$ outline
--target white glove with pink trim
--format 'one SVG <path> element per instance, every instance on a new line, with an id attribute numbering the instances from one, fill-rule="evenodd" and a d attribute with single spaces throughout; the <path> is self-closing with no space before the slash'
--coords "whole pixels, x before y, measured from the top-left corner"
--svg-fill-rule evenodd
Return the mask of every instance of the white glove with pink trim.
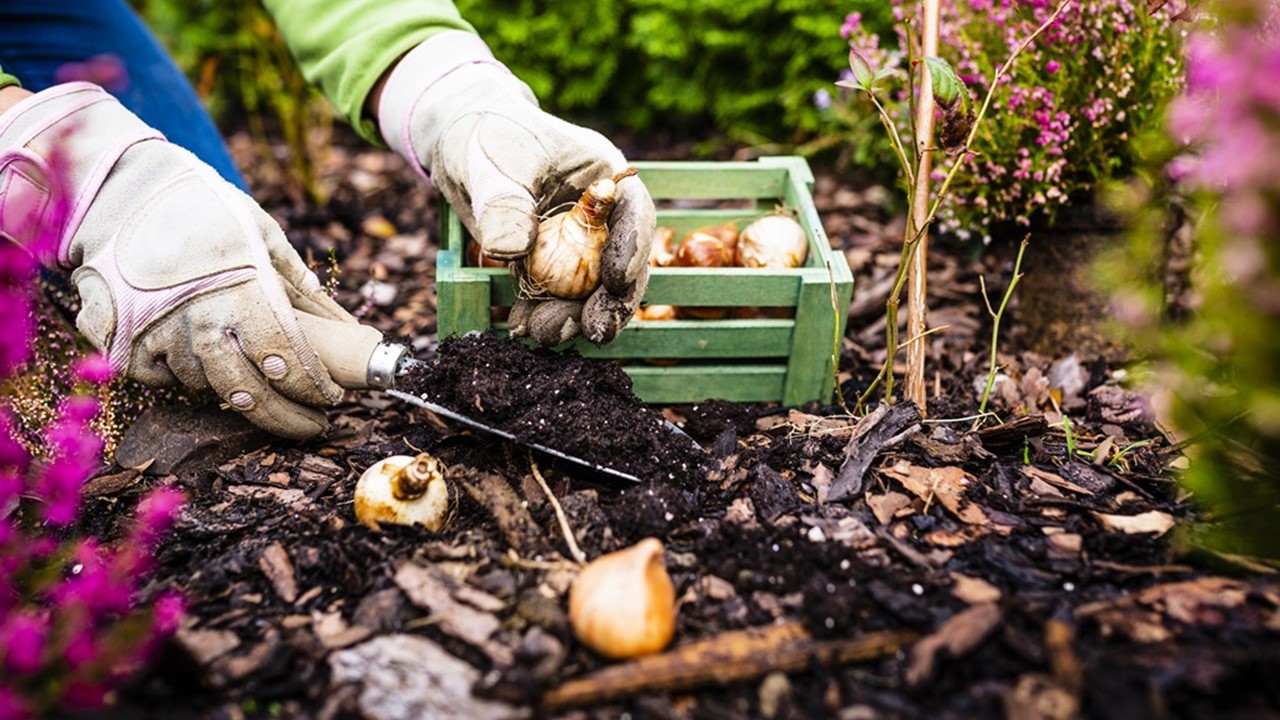
<path id="1" fill-rule="evenodd" d="M 150 385 L 181 384 L 196 390 L 212 389 L 230 406 L 261 427 L 287 437 L 306 438 L 324 431 L 328 421 L 319 407 L 335 404 L 343 395 L 303 335 L 295 311 L 347 322 L 356 321 L 327 295 L 272 218 L 251 199 L 186 150 L 173 145 L 94 84 L 68 83 L 37 93 L 0 115 L 0 233 L 25 244 L 31 242 L 37 227 L 56 234 L 56 258 L 44 258 L 47 265 L 69 270 L 83 302 L 76 322 L 82 333 L 108 356 L 112 369 Z"/>
<path id="2" fill-rule="evenodd" d="M 378 108 L 379 126 L 385 141 L 437 185 L 487 255 L 504 261 L 526 256 L 534 242 L 540 215 L 577 200 L 592 182 L 624 170 L 627 164 L 621 152 L 599 133 L 566 122 L 540 110 L 529 88 L 494 58 L 482 40 L 465 31 L 444 31 L 423 42 L 399 60 L 384 86 Z M 635 313 L 647 284 L 649 251 L 655 226 L 655 209 L 650 195 L 639 178 L 629 177 L 619 184 L 618 201 L 609 218 L 610 235 L 602 254 L 601 287 L 586 300 L 518 301 L 509 318 L 513 334 L 529 336 L 544 345 L 555 345 L 581 334 L 597 345 L 611 341 Z"/>

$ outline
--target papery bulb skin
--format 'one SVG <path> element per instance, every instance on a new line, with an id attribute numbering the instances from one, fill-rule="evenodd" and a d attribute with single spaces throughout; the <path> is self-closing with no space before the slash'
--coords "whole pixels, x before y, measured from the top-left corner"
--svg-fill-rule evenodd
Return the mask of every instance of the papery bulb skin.
<path id="1" fill-rule="evenodd" d="M 617 183 L 636 172 L 633 167 L 611 178 L 604 178 L 592 184 L 570 210 L 550 217 L 540 223 L 534 246 L 529 255 L 510 265 L 522 297 L 537 299 L 555 298 L 570 299 L 585 299 L 600 285 L 601 252 L 608 236 L 607 219 L 617 198 Z"/>
<path id="2" fill-rule="evenodd" d="M 724 267 L 732 264 L 732 255 L 729 249 L 721 239 L 713 235 L 699 231 L 695 231 L 682 240 L 676 249 L 674 266 L 707 268 Z"/>
<path id="3" fill-rule="evenodd" d="M 569 617 L 575 636 L 596 653 L 614 659 L 634 658 L 659 652 L 672 640 L 676 624 L 675 591 L 665 566 L 663 545 L 660 540 L 651 537 L 627 548 L 601 556 L 584 567 L 572 585 L 569 596 Z"/>
<path id="4" fill-rule="evenodd" d="M 808 240 L 804 228 L 790 216 L 774 214 L 765 216 L 754 221 L 741 232 L 738 245 L 738 264 L 743 267 L 754 268 L 793 268 L 802 266 L 807 258 Z"/>
<path id="5" fill-rule="evenodd" d="M 374 530 L 380 530 L 383 524 L 406 525 L 421 525 L 431 532 L 440 532 L 451 518 L 456 497 L 453 488 L 445 479 L 443 466 L 438 459 L 426 452 L 415 456 L 400 455 L 384 458 L 368 468 L 358 480 L 354 494 L 354 511 L 359 522 Z"/>
<path id="6" fill-rule="evenodd" d="M 673 247 L 675 243 L 676 233 L 675 229 L 669 226 L 660 226 L 656 228 L 650 253 L 649 264 L 654 267 L 664 267 L 671 266 L 675 260 Z"/>

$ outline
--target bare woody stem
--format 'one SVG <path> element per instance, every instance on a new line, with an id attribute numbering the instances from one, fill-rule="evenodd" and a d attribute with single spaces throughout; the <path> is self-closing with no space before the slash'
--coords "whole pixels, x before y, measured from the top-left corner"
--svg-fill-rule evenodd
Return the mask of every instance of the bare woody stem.
<path id="1" fill-rule="evenodd" d="M 928 226 L 930 219 L 927 210 L 929 200 L 934 128 L 934 100 L 928 63 L 921 61 L 920 66 L 921 77 L 920 100 L 917 116 L 915 141 L 919 152 L 915 177 L 916 185 L 910 206 L 912 215 L 907 237 L 911 236 L 911 229 L 919 230 L 921 238 L 912 252 L 908 267 L 907 336 L 908 340 L 906 374 L 904 380 L 904 397 L 923 410 L 926 406 L 925 375 L 925 335 L 927 307 L 927 276 Z M 938 49 L 939 0 L 923 0 L 922 58 L 936 57 Z"/>
<path id="2" fill-rule="evenodd" d="M 886 303 L 886 312 L 889 325 L 886 332 L 887 341 L 887 355 L 879 372 L 868 387 L 859 397 L 856 404 L 861 407 L 876 389 L 881 381 L 886 381 L 886 398 L 892 393 L 892 365 L 897 353 L 896 340 L 896 311 L 908 274 L 908 262 L 933 220 L 953 181 L 959 170 L 969 158 L 971 147 L 1002 77 L 1007 74 L 1019 55 L 1045 30 L 1054 23 L 1071 0 L 1061 0 L 1051 15 L 1014 49 L 1006 60 L 994 73 L 983 102 L 975 116 L 973 125 L 958 154 L 957 160 L 950 168 L 934 198 L 924 222 L 904 245 L 893 287 Z"/>

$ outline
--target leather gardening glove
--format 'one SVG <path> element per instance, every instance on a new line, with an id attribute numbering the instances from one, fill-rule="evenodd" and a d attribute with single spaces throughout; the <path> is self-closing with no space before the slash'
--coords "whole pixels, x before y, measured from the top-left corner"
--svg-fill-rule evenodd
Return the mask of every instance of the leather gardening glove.
<path id="1" fill-rule="evenodd" d="M 108 357 L 113 370 L 150 385 L 181 384 L 196 390 L 212 389 L 231 407 L 262 428 L 286 437 L 305 438 L 321 433 L 328 425 L 321 407 L 335 404 L 343 395 L 304 337 L 295 311 L 347 322 L 356 321 L 326 294 L 273 219 L 251 199 L 186 150 L 170 143 L 94 84 L 69 82 L 28 97 L 0 117 L 0 233 L 30 245 L 38 228 L 56 233 L 56 256 L 42 258 L 48 266 L 69 270 L 83 302 L 76 321 L 81 332 Z"/>
<path id="2" fill-rule="evenodd" d="M 446 31 L 432 36 L 400 59 L 384 85 L 377 110 L 383 138 L 425 177 L 433 180 L 488 257 L 514 261 L 532 250 L 540 217 L 578 199 L 592 182 L 624 170 L 628 166 L 620 151 L 599 133 L 564 121 L 540 110 L 529 88 L 494 58 L 482 40 L 465 31 Z M 608 219 L 609 236 L 602 253 L 601 286 L 585 300 L 518 300 L 509 316 L 512 334 L 529 336 L 543 345 L 555 345 L 581 334 L 598 345 L 612 341 L 638 308 L 648 280 L 648 255 L 655 227 L 655 209 L 648 191 L 637 176 L 619 182 L 618 200 Z"/>

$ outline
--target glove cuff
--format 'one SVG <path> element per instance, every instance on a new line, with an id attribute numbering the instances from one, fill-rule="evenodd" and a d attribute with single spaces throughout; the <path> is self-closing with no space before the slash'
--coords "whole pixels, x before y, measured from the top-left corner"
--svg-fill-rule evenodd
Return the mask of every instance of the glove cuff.
<path id="1" fill-rule="evenodd" d="M 384 86 L 378 106 L 379 131 L 387 145 L 407 160 L 427 182 L 436 138 L 441 135 L 451 119 L 466 112 L 476 85 L 485 87 L 484 95 L 490 97 L 511 94 L 536 106 L 536 100 L 527 86 L 513 75 L 507 67 L 496 59 L 483 40 L 470 32 L 451 30 L 438 33 L 413 48 L 396 63 Z M 456 82 L 466 76 L 466 82 Z"/>
<path id="2" fill-rule="evenodd" d="M 58 85 L 27 97 L 0 117 L 0 234 L 31 250 L 47 266 L 69 269 L 79 264 L 73 255 L 72 240 L 111 170 L 130 147 L 147 140 L 164 140 L 163 134 L 142 122 L 99 86 L 82 81 Z"/>

